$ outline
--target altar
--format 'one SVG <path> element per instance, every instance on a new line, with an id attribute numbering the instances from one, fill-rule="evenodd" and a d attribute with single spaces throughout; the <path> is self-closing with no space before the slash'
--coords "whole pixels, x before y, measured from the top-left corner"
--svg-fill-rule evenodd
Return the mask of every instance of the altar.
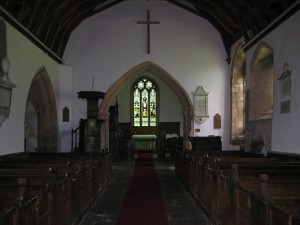
<path id="1" fill-rule="evenodd" d="M 136 135 L 132 135 L 132 139 L 133 149 L 136 150 L 155 150 L 156 148 L 156 135 L 150 134 L 134 134 Z"/>

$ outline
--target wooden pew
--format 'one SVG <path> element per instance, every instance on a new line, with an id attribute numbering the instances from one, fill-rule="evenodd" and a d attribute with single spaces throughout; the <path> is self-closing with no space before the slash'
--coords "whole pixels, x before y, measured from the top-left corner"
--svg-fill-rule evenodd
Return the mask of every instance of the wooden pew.
<path id="1" fill-rule="evenodd" d="M 299 171 L 292 176 L 285 166 L 281 165 L 279 166 L 269 163 L 267 168 L 264 163 L 261 167 L 257 165 L 248 166 L 249 172 L 246 165 L 244 165 L 244 171 L 243 176 L 239 176 L 239 180 L 233 186 L 234 181 L 233 176 L 227 176 L 224 185 L 224 178 L 223 181 L 223 188 L 232 187 L 225 191 L 227 195 L 224 199 L 220 198 L 220 203 L 227 202 L 227 204 L 222 208 L 228 208 L 231 216 L 230 223 L 233 224 L 267 224 L 266 218 L 268 217 L 267 210 L 269 202 L 267 196 L 272 197 L 277 195 L 284 198 L 281 194 L 285 191 L 291 192 L 299 196 L 300 185 L 299 187 L 300 182 Z M 212 196 L 213 192 L 216 191 L 213 187 L 217 187 L 218 183 L 218 179 L 216 183 L 211 183 L 210 187 L 206 182 L 206 189 L 210 191 L 205 195 L 211 202 L 206 202 L 207 206 L 211 212 L 219 212 L 223 211 L 214 208 L 210 208 L 211 204 L 216 202 Z M 258 174 L 263 171 L 272 174 L 271 181 L 268 185 L 259 179 L 255 179 L 254 174 Z M 269 192 L 266 197 L 264 191 L 259 195 L 255 194 L 257 188 L 262 186 L 268 187 Z M 291 165 L 291 170 L 295 172 L 294 169 L 299 169 L 298 165 Z M 210 175 L 205 175 L 211 179 L 212 173 L 207 168 L 206 172 Z M 224 193 L 217 194 L 224 197 Z M 286 187 L 290 185 L 290 190 Z"/>
<path id="2" fill-rule="evenodd" d="M 299 209 L 296 205 L 297 201 L 300 196 L 299 192 L 300 188 L 299 184 L 300 176 L 299 160 L 292 160 L 288 157 L 252 157 L 248 155 L 237 154 L 239 157 L 233 156 L 231 157 L 229 153 L 223 155 L 219 153 L 215 155 L 221 158 L 221 163 L 216 164 L 215 159 L 208 158 L 203 157 L 198 154 L 191 154 L 188 156 L 182 153 L 175 156 L 184 159 L 180 163 L 179 159 L 175 159 L 176 169 L 176 174 L 198 202 L 206 211 L 210 216 L 215 224 L 224 224 L 236 225 L 253 224 L 271 225 L 292 224 L 293 220 L 295 225 L 299 220 L 296 214 L 290 214 L 286 212 L 296 212 L 299 214 Z M 269 188 L 270 192 L 269 195 L 274 198 L 273 201 L 268 201 L 257 194 L 253 194 L 263 183 L 259 182 L 258 175 L 262 173 L 265 174 L 270 174 Z M 287 188 L 286 184 L 291 188 L 287 189 L 294 194 L 293 201 L 287 196 L 281 195 Z M 281 218 L 285 223 L 271 222 L 278 221 L 277 217 L 282 214 L 286 216 Z M 272 212 L 284 208 L 285 212 L 281 210 L 281 214 Z M 237 164 L 231 168 L 231 163 L 239 163 L 240 169 Z"/>
<path id="3" fill-rule="evenodd" d="M 0 224 L 15 225 L 32 225 L 53 224 L 67 225 L 75 223 L 82 215 L 86 209 L 103 189 L 111 175 L 111 162 L 110 154 L 95 154 L 92 158 L 90 155 L 78 154 L 62 154 L 58 153 L 50 154 L 38 154 L 30 154 L 14 159 L 0 161 L 0 179 L 6 181 L 6 185 L 0 185 L 0 190 L 5 191 L 6 197 L 0 195 L 0 206 L 5 208 L 0 211 Z M 22 189 L 27 193 L 21 198 L 20 194 Z M 3 206 L 8 203 L 10 207 Z M 47 168 L 51 165 L 51 171 Z M 19 184 L 15 181 L 19 179 Z"/>
<path id="4" fill-rule="evenodd" d="M 278 224 L 278 221 L 273 221 L 276 223 L 270 223 L 269 218 L 269 208 L 272 204 L 276 203 L 276 199 L 282 201 L 292 198 L 300 198 L 300 180 L 284 180 L 286 181 L 278 180 L 267 180 L 267 174 L 263 174 L 258 182 L 252 183 L 251 182 L 247 183 L 242 182 L 236 186 L 236 224 L 263 224 L 261 225 L 270 224 Z M 283 224 L 290 224 L 287 219 Z"/>
<path id="5" fill-rule="evenodd" d="M 292 197 L 290 198 L 274 198 L 274 202 L 269 206 L 268 211 L 269 218 L 268 219 L 270 225 L 281 224 L 291 224 L 295 225 L 300 224 L 300 217 L 298 216 L 300 213 L 300 201 L 299 197 Z"/>

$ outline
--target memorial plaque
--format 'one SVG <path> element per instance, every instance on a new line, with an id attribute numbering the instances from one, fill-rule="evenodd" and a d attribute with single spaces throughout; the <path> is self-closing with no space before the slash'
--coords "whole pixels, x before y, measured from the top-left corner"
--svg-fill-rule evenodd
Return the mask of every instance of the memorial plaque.
<path id="1" fill-rule="evenodd" d="M 11 96 L 11 90 L 5 88 L 1 88 L 0 91 L 0 106 L 4 108 L 8 109 L 10 108 Z"/>
<path id="2" fill-rule="evenodd" d="M 286 113 L 290 113 L 291 111 L 291 101 L 289 100 L 287 101 L 285 101 L 281 102 L 280 113 L 282 114 Z"/>
<path id="3" fill-rule="evenodd" d="M 197 91 L 193 93 L 194 97 L 194 112 L 195 120 L 200 123 L 204 123 L 209 117 L 208 112 L 208 95 L 209 93 L 204 90 L 202 86 L 200 86 L 197 90 Z"/>
<path id="4" fill-rule="evenodd" d="M 292 72 L 293 71 L 289 70 L 289 66 L 286 62 L 283 67 L 283 71 L 282 75 L 278 79 L 281 83 L 281 96 L 282 98 L 288 96 L 292 96 L 292 85 L 293 87 L 292 80 Z"/>
<path id="5" fill-rule="evenodd" d="M 68 107 L 64 107 L 63 110 L 63 122 L 69 122 L 69 108 Z"/>
<path id="6" fill-rule="evenodd" d="M 217 113 L 214 117 L 214 129 L 220 129 L 221 127 L 221 116 Z"/>

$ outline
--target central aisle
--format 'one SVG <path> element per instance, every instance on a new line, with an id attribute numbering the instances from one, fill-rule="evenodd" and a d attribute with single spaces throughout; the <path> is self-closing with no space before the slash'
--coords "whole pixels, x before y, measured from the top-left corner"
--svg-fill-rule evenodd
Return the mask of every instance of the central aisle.
<path id="1" fill-rule="evenodd" d="M 179 181 L 174 174 L 174 164 L 172 161 L 166 162 L 159 161 L 155 159 L 154 164 L 160 185 L 161 193 L 167 214 L 168 222 L 169 225 L 211 225 L 211 224 L 203 211 L 194 200 Z M 135 164 L 132 160 L 131 162 L 115 163 L 113 165 L 113 172 L 111 181 L 102 193 L 98 197 L 96 201 L 84 216 L 78 225 L 115 225 L 120 217 L 121 210 L 124 204 L 123 204 L 133 179 L 133 175 L 135 171 Z M 137 162 L 140 163 L 149 164 L 149 160 L 146 160 Z M 157 225 L 145 222 L 139 225 Z"/>
<path id="2" fill-rule="evenodd" d="M 132 180 L 123 203 L 122 209 L 119 216 L 116 224 L 119 225 L 168 225 L 167 213 L 165 208 L 163 199 L 161 193 L 158 177 L 153 164 L 153 153 L 151 152 L 140 151 L 137 159 L 135 164 L 135 168 Z"/>

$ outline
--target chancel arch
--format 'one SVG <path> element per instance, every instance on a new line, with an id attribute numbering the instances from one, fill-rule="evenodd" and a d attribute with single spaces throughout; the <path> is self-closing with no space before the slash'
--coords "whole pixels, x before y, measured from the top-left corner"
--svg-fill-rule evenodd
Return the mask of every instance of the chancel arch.
<path id="1" fill-rule="evenodd" d="M 236 49 L 236 51 L 234 56 L 232 69 L 231 76 L 231 134 L 230 141 L 231 139 L 231 144 L 236 146 L 240 146 L 244 145 L 244 141 L 245 119 L 245 88 L 246 66 L 246 56 L 242 47 L 240 43 Z"/>
<path id="2" fill-rule="evenodd" d="M 101 103 L 99 110 L 100 118 L 105 120 L 105 121 L 102 127 L 102 148 L 107 148 L 109 141 L 109 108 L 112 102 L 114 101 L 117 94 L 130 80 L 136 79 L 139 75 L 145 71 L 149 71 L 156 76 L 162 81 L 175 93 L 179 100 L 184 110 L 182 113 L 183 115 L 183 132 L 184 144 L 186 148 L 189 148 L 189 142 L 188 137 L 190 133 L 193 129 L 193 109 L 191 101 L 188 95 L 182 86 L 167 72 L 159 66 L 149 61 L 147 61 L 136 66 L 127 72 L 122 76 L 110 87 L 106 93 L 105 97 Z"/>
<path id="3" fill-rule="evenodd" d="M 249 101 L 248 110 L 248 136 L 247 140 L 249 140 L 248 146 L 250 151 L 255 153 L 259 153 L 262 151 L 271 151 L 272 122 L 273 114 L 273 91 L 274 69 L 274 57 L 273 50 L 266 42 L 262 42 L 257 47 L 251 62 L 250 67 Z"/>
<path id="4" fill-rule="evenodd" d="M 57 112 L 55 95 L 54 93 L 52 83 L 46 70 L 43 66 L 36 74 L 31 84 L 27 98 L 27 102 L 25 112 L 25 151 L 36 152 L 56 152 L 58 144 L 57 136 L 58 132 L 57 121 Z"/>

